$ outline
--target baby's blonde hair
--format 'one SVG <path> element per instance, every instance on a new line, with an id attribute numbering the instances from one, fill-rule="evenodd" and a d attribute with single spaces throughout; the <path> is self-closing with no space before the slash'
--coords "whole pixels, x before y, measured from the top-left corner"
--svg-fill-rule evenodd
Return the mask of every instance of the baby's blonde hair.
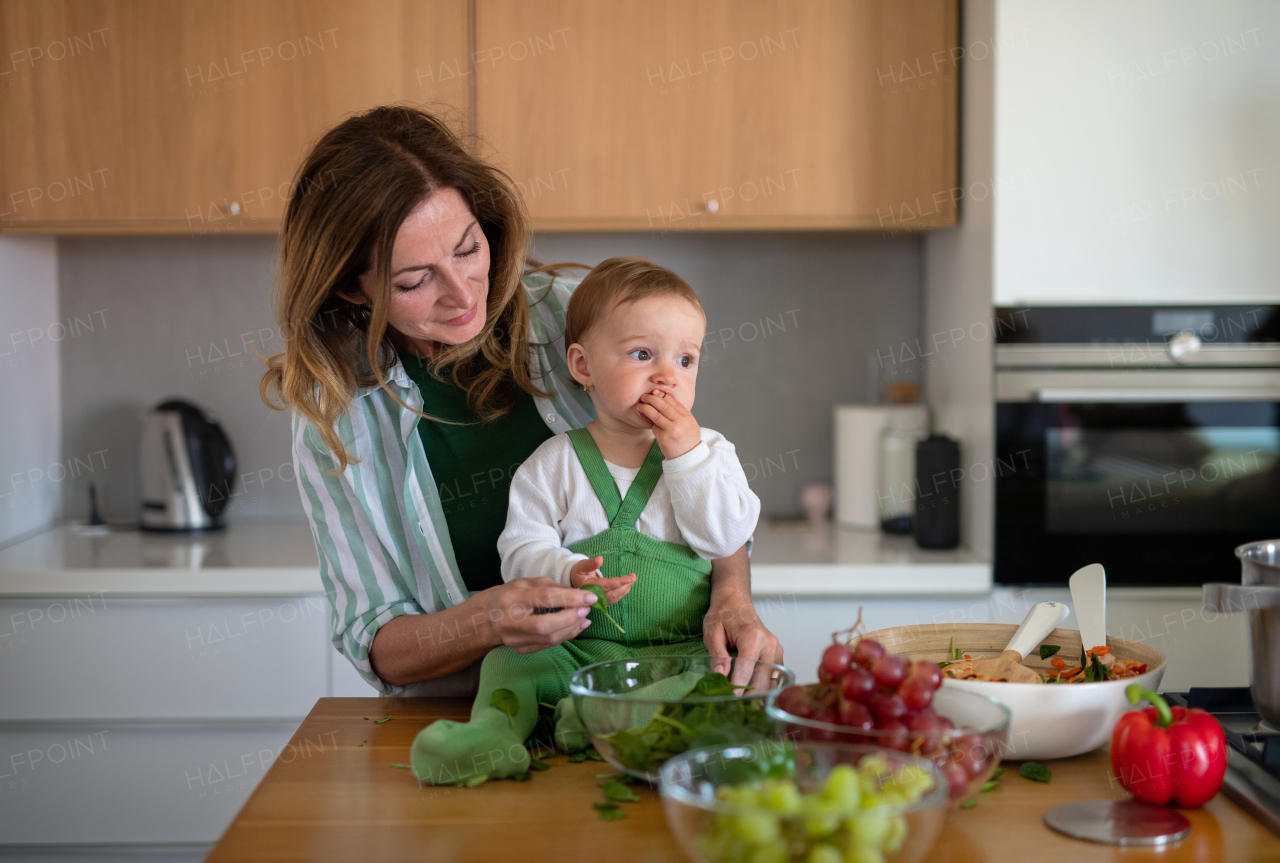
<path id="1" fill-rule="evenodd" d="M 705 317 L 705 312 L 696 294 L 687 282 L 671 270 L 645 258 L 637 257 L 616 257 L 605 260 L 590 271 L 573 292 L 566 315 L 565 346 L 581 342 L 591 327 L 615 305 L 635 302 L 654 296 L 673 295 L 688 301 Z"/>

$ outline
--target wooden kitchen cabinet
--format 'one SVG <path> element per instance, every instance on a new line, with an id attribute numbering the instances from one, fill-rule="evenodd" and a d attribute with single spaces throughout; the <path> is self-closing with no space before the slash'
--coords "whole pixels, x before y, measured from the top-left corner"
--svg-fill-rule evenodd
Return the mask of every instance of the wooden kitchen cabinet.
<path id="1" fill-rule="evenodd" d="M 504 165 L 518 185 L 540 230 L 823 229 L 910 229 L 951 225 L 956 218 L 951 191 L 956 186 L 958 13 L 956 0 L 602 0 L 475 0 L 476 109 L 482 152 Z"/>
<path id="2" fill-rule="evenodd" d="M 447 111 L 464 130 L 470 119 L 471 80 L 465 73 L 469 44 L 469 6 L 463 0 L 0 0 L 0 29 L 9 55 L 0 61 L 0 230 L 62 233 L 276 231 L 293 176 L 311 141 L 352 112 L 391 102 L 427 103 Z"/>

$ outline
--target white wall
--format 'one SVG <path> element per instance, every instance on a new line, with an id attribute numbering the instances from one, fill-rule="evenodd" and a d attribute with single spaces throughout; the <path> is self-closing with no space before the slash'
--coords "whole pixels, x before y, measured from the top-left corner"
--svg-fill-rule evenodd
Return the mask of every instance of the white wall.
<path id="1" fill-rule="evenodd" d="M 991 317 L 992 309 L 993 117 L 995 61 L 989 48 L 994 39 L 995 12 L 993 0 L 976 0 L 963 5 L 962 44 L 966 52 L 962 62 L 960 169 L 961 188 L 959 225 L 954 229 L 926 233 L 924 240 L 924 342 L 933 355 L 923 359 L 926 393 L 936 429 L 960 440 L 962 467 L 967 473 L 962 482 L 962 543 L 990 560 L 994 542 L 994 483 L 990 467 L 994 451 Z"/>
<path id="2" fill-rule="evenodd" d="M 995 176 L 1005 183 L 995 214 L 995 297 L 997 304 L 1125 304 L 1275 301 L 1280 298 L 1280 211 L 1274 203 L 1280 168 L 1280 5 L 1272 0 L 1036 0 L 1004 0 L 997 5 L 998 61 L 996 65 Z"/>
<path id="3" fill-rule="evenodd" d="M 0 236 L 0 544 L 49 525 L 60 512 L 60 490 L 67 477 L 66 465 L 60 465 L 60 379 L 59 342 L 66 339 L 65 322 L 59 321 L 56 240 L 48 237 L 35 238 Z"/>

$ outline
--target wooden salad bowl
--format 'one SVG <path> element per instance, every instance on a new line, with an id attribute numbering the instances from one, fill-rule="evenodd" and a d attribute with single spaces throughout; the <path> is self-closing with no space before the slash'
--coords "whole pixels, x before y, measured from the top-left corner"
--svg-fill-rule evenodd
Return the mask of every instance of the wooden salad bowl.
<path id="1" fill-rule="evenodd" d="M 1040 684 L 944 679 L 944 686 L 988 696 L 1007 705 L 1012 715 L 1007 751 L 1002 754 L 1006 760 L 1040 760 L 1069 757 L 1092 751 L 1108 742 L 1114 724 L 1124 712 L 1135 709 L 1126 698 L 1125 689 L 1134 682 L 1148 689 L 1157 689 L 1166 668 L 1165 655 L 1146 644 L 1109 636 L 1106 642 L 1116 658 L 1146 663 L 1148 671 L 1133 678 L 1069 684 Z M 892 627 L 868 633 L 864 636 L 880 642 L 889 653 L 942 662 L 947 660 L 952 637 L 956 647 L 975 659 L 998 657 L 1018 627 L 1013 624 L 927 624 Z M 1078 664 L 1082 648 L 1079 630 L 1054 629 L 1042 643 L 1061 647 L 1056 655 L 1071 665 Z M 1051 668 L 1049 659 L 1041 660 L 1038 651 L 1033 651 L 1023 663 L 1034 670 Z"/>

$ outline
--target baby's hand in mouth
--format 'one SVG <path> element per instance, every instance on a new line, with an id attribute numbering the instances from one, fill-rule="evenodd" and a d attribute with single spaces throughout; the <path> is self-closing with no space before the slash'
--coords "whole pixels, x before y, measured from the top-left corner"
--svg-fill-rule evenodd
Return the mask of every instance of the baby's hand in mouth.
<path id="1" fill-rule="evenodd" d="M 641 396 L 639 412 L 653 424 L 654 434 L 665 459 L 674 459 L 690 451 L 700 443 L 700 430 L 697 422 L 688 409 L 671 394 L 657 388 Z"/>

